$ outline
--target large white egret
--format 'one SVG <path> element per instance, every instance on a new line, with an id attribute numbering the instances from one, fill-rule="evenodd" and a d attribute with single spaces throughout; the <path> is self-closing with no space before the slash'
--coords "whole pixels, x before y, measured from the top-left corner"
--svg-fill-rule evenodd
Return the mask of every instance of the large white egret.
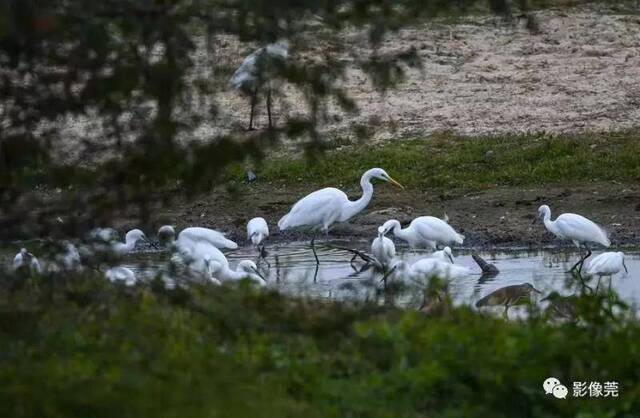
<path id="1" fill-rule="evenodd" d="M 383 268 L 387 268 L 396 255 L 396 250 L 393 241 L 385 237 L 383 228 L 379 226 L 378 231 L 378 235 L 373 241 L 371 247 L 371 251 L 376 260 L 380 263 Z"/>
<path id="2" fill-rule="evenodd" d="M 456 232 L 448 223 L 441 219 L 431 216 L 423 216 L 414 219 L 407 228 L 402 229 L 400 222 L 394 219 L 385 222 L 382 227 L 385 229 L 385 235 L 391 231 L 396 237 L 405 241 L 413 248 L 424 247 L 432 249 L 436 249 L 437 245 L 462 244 L 464 240 L 464 236 Z"/>
<path id="3" fill-rule="evenodd" d="M 31 273 L 35 273 L 39 274 L 43 272 L 40 264 L 37 258 L 25 248 L 21 248 L 20 252 L 14 257 L 12 266 L 14 270 L 19 270 L 28 269 Z"/>
<path id="4" fill-rule="evenodd" d="M 602 227 L 590 220 L 580 215 L 571 213 L 565 213 L 558 216 L 555 221 L 551 221 L 551 211 L 548 205 L 541 205 L 538 210 L 538 218 L 542 219 L 547 230 L 559 238 L 572 241 L 582 254 L 582 246 L 586 247 L 587 253 L 570 269 L 572 271 L 579 267 L 579 273 L 582 271 L 583 263 L 591 254 L 588 244 L 593 243 L 599 244 L 605 247 L 609 247 L 611 243 L 607 233 Z"/>
<path id="5" fill-rule="evenodd" d="M 191 245 L 200 242 L 206 242 L 218 248 L 234 250 L 238 248 L 237 243 L 227 238 L 224 233 L 209 228 L 199 227 L 190 227 L 186 228 L 179 233 L 176 241 L 175 236 L 175 229 L 169 225 L 163 225 L 158 231 L 158 237 L 160 242 L 165 246 L 170 244 L 181 245 Z"/>
<path id="6" fill-rule="evenodd" d="M 290 212 L 281 218 L 278 223 L 279 230 L 284 230 L 296 228 L 305 228 L 314 231 L 321 231 L 328 235 L 329 228 L 336 222 L 345 222 L 366 208 L 373 195 L 373 187 L 371 180 L 375 178 L 392 184 L 400 188 L 404 187 L 392 178 L 382 168 L 372 168 L 363 174 L 360 181 L 363 194 L 357 201 L 351 201 L 345 193 L 336 188 L 325 188 L 314 192 L 306 196 L 295 203 Z M 318 260 L 314 245 L 315 239 L 315 234 L 311 243 L 317 263 Z"/>
<path id="7" fill-rule="evenodd" d="M 254 111 L 257 101 L 259 89 L 266 85 L 267 94 L 266 98 L 267 102 L 267 111 L 269 128 L 272 128 L 271 101 L 273 83 L 277 76 L 277 68 L 283 65 L 288 56 L 289 45 L 287 40 L 280 40 L 257 50 L 247 56 L 239 67 L 234 73 L 229 82 L 232 87 L 250 96 L 251 98 L 251 106 L 249 126 L 248 130 L 254 130 L 253 125 Z"/>
<path id="8" fill-rule="evenodd" d="M 625 256 L 623 252 L 605 252 L 600 254 L 592 259 L 587 268 L 587 275 L 594 276 L 611 276 L 620 272 L 624 269 L 627 274 L 629 272 L 625 263 Z"/>

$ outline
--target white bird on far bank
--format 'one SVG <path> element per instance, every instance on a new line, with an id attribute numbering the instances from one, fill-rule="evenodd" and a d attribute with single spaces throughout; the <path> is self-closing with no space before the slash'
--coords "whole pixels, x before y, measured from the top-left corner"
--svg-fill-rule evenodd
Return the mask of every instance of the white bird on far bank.
<path id="1" fill-rule="evenodd" d="M 624 270 L 627 274 L 629 272 L 625 263 L 625 256 L 623 252 L 605 252 L 593 258 L 589 264 L 586 273 L 591 276 L 612 276 Z"/>
<path id="2" fill-rule="evenodd" d="M 380 263 L 383 268 L 387 268 L 396 255 L 396 250 L 393 241 L 388 238 L 384 237 L 384 230 L 381 226 L 378 229 L 378 236 L 372 241 L 371 251 L 376 260 Z"/>
<path id="3" fill-rule="evenodd" d="M 268 45 L 255 51 L 246 57 L 230 79 L 229 83 L 233 88 L 251 96 L 251 105 L 249 126 L 248 130 L 253 130 L 254 111 L 257 101 L 259 90 L 266 85 L 267 93 L 267 111 L 269 128 L 272 128 L 271 99 L 272 91 L 274 82 L 277 77 L 277 68 L 283 65 L 288 56 L 289 44 L 287 40 L 282 40 Z"/>
<path id="4" fill-rule="evenodd" d="M 464 240 L 464 236 L 456 232 L 448 223 L 441 219 L 431 216 L 423 216 L 414 219 L 407 228 L 402 229 L 399 221 L 394 219 L 387 221 L 382 225 L 385 235 L 390 232 L 396 237 L 405 241 L 413 248 L 424 247 L 436 250 L 437 245 L 462 244 Z"/>
<path id="5" fill-rule="evenodd" d="M 548 205 L 541 205 L 538 210 L 538 218 L 543 220 L 546 229 L 560 239 L 569 240 L 582 252 L 582 246 L 586 247 L 587 253 L 571 268 L 571 272 L 580 266 L 578 272 L 581 272 L 585 260 L 592 254 L 588 244 L 591 243 L 599 244 L 605 247 L 609 247 L 611 243 L 607 233 L 604 229 L 597 224 L 581 215 L 570 213 L 565 213 L 558 216 L 555 221 L 551 221 L 551 211 Z"/>
<path id="6" fill-rule="evenodd" d="M 40 264 L 38 260 L 32 253 L 28 252 L 26 248 L 21 248 L 20 252 L 16 254 L 13 260 L 13 270 L 17 270 L 29 268 L 30 272 L 39 274 L 43 272 Z"/>

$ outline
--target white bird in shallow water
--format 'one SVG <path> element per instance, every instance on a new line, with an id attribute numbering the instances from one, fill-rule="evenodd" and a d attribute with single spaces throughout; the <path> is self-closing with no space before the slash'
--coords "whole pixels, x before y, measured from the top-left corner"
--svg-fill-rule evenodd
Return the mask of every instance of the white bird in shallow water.
<path id="1" fill-rule="evenodd" d="M 551 211 L 548 205 L 541 205 L 538 210 L 538 218 L 542 219 L 547 230 L 559 238 L 572 241 L 578 248 L 581 252 L 581 244 L 586 248 L 587 254 L 578 261 L 570 270 L 574 270 L 579 266 L 579 272 L 581 272 L 584 261 L 592 254 L 587 244 L 592 243 L 600 244 L 605 247 L 609 247 L 611 243 L 607 233 L 604 229 L 592 221 L 580 215 L 571 213 L 565 213 L 558 216 L 555 221 L 551 221 Z"/>
<path id="2" fill-rule="evenodd" d="M 256 265 L 252 261 L 246 260 L 239 263 L 236 270 L 231 270 L 227 259 L 221 251 L 216 247 L 205 241 L 200 241 L 191 246 L 185 245 L 181 246 L 179 254 L 183 261 L 193 269 L 201 271 L 205 271 L 205 265 L 212 277 L 221 281 L 237 281 L 246 278 L 261 285 L 267 284 L 259 273 Z M 215 283 L 217 280 L 211 280 Z"/>
<path id="3" fill-rule="evenodd" d="M 105 273 L 105 277 L 109 280 L 113 282 L 119 282 L 123 283 L 128 286 L 133 286 L 136 282 L 136 276 L 134 272 L 129 268 L 120 266 L 108 268 Z"/>
<path id="4" fill-rule="evenodd" d="M 119 242 L 118 239 L 119 239 L 117 231 L 111 228 L 96 228 L 89 233 L 89 240 L 95 242 L 94 249 L 101 251 L 106 251 L 114 253 L 121 256 L 132 251 L 138 241 L 142 241 L 149 242 L 144 232 L 139 229 L 132 229 L 126 233 L 124 242 Z"/>
<path id="5" fill-rule="evenodd" d="M 471 269 L 461 266 L 455 265 L 437 258 L 429 257 L 418 260 L 412 264 L 398 260 L 392 264 L 395 271 L 393 277 L 398 277 L 402 280 L 409 280 L 415 282 L 425 283 L 424 281 L 434 277 L 447 280 L 468 276 L 475 273 Z"/>
<path id="6" fill-rule="evenodd" d="M 288 213 L 279 220 L 278 224 L 279 230 L 284 230 L 296 228 L 305 228 L 315 231 L 320 230 L 327 234 L 333 224 L 339 222 L 345 222 L 366 208 L 373 195 L 373 187 L 371 180 L 375 178 L 392 184 L 400 188 L 404 187 L 392 178 L 382 168 L 372 168 L 363 174 L 360 181 L 363 194 L 357 201 L 351 201 L 345 193 L 335 188 L 325 188 L 314 192 L 304 197 L 297 202 Z M 318 262 L 314 244 L 315 235 L 311 242 L 312 248 Z"/>
<path id="7" fill-rule="evenodd" d="M 40 264 L 38 260 L 32 253 L 28 252 L 26 248 L 22 248 L 18 254 L 14 258 L 12 268 L 16 270 L 27 268 L 33 273 L 42 273 L 42 269 Z"/>
<path id="8" fill-rule="evenodd" d="M 274 79 L 277 77 L 277 67 L 283 65 L 288 56 L 289 44 L 287 40 L 279 40 L 255 51 L 246 57 L 231 78 L 229 83 L 233 88 L 251 96 L 251 106 L 249 126 L 248 130 L 253 130 L 253 124 L 254 110 L 257 102 L 258 92 L 260 88 L 266 85 L 267 91 L 267 109 L 269 128 L 272 128 L 271 103 L 271 97 Z"/>
<path id="9" fill-rule="evenodd" d="M 238 248 L 238 244 L 227 238 L 224 233 L 209 228 L 199 227 L 190 227 L 186 228 L 179 233 L 176 241 L 175 236 L 175 230 L 171 225 L 166 225 L 159 228 L 158 233 L 159 241 L 166 246 L 171 244 L 192 246 L 194 244 L 201 242 L 206 242 L 218 248 L 234 250 Z"/>
<path id="10" fill-rule="evenodd" d="M 379 226 L 378 231 L 378 237 L 373 240 L 371 248 L 371 251 L 376 260 L 385 268 L 389 266 L 391 262 L 396 256 L 396 250 L 393 241 L 385 237 L 383 228 Z"/>
<path id="11" fill-rule="evenodd" d="M 432 249 L 436 249 L 438 244 L 445 245 L 456 243 L 457 244 L 462 244 L 464 240 L 464 236 L 456 232 L 448 223 L 441 219 L 431 216 L 423 216 L 414 219 L 407 228 L 402 229 L 399 221 L 393 219 L 386 222 L 382 226 L 385 231 L 385 235 L 391 231 L 396 237 L 405 241 L 413 248 L 422 247 L 426 247 Z"/>
<path id="12" fill-rule="evenodd" d="M 265 219 L 261 217 L 257 217 L 250 220 L 247 225 L 247 237 L 255 246 L 259 246 L 269 235 L 269 229 L 267 223 Z"/>
<path id="13" fill-rule="evenodd" d="M 434 258 L 442 260 L 454 264 L 454 261 L 452 252 L 451 248 L 447 246 L 442 249 L 443 250 L 436 251 L 431 254 L 431 257 Z"/>
<path id="14" fill-rule="evenodd" d="M 623 270 L 627 273 L 629 272 L 625 263 L 625 256 L 623 252 L 605 252 L 593 258 L 589 264 L 587 270 L 587 275 L 594 276 L 610 276 L 618 273 Z"/>

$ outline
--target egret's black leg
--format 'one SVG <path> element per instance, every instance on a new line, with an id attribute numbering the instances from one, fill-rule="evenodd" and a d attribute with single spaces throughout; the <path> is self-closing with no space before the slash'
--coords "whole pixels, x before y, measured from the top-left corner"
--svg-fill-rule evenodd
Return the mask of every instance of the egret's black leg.
<path id="1" fill-rule="evenodd" d="M 311 246 L 316 262 L 317 266 L 318 265 L 320 264 L 318 256 L 316 251 L 315 244 L 315 235 L 314 235 L 311 241 Z"/>
<path id="2" fill-rule="evenodd" d="M 271 106 L 271 89 L 270 85 L 267 89 L 267 106 L 268 122 L 268 126 L 271 130 L 272 127 L 272 123 Z"/>
<path id="3" fill-rule="evenodd" d="M 248 130 L 254 130 L 253 126 L 254 110 L 257 103 L 258 88 L 256 87 L 253 92 L 251 99 L 251 103 L 250 118 Z"/>
<path id="4" fill-rule="evenodd" d="M 586 244 L 585 247 L 587 251 L 586 255 L 581 259 L 579 268 L 578 273 L 581 274 L 582 268 L 586 259 L 590 257 L 592 253 L 588 246 Z"/>

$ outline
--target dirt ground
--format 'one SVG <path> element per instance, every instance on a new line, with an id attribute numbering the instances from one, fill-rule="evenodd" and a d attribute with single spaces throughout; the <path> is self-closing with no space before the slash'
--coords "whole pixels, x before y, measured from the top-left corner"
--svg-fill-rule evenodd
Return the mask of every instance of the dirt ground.
<path id="1" fill-rule="evenodd" d="M 611 233 L 613 246 L 640 244 L 640 186 L 629 186 L 611 183 L 599 183 L 575 188 L 557 187 L 499 188 L 473 193 L 442 193 L 434 191 L 396 190 L 385 185 L 377 186 L 371 203 L 367 209 L 347 223 L 336 226 L 330 233 L 330 237 L 369 240 L 375 237 L 377 227 L 387 220 L 394 218 L 405 224 L 417 216 L 430 215 L 441 217 L 446 212 L 450 219 L 450 224 L 466 237 L 464 247 L 484 248 L 516 246 L 537 247 L 555 242 L 541 223 L 531 225 L 539 206 L 546 203 L 551 205 L 553 218 L 562 212 L 578 212 L 599 223 Z M 239 194 L 233 197 L 223 192 L 159 212 L 154 224 L 171 223 L 180 228 L 197 225 L 214 227 L 228 233 L 230 237 L 240 242 L 246 242 L 245 224 L 253 216 L 264 216 L 270 226 L 271 232 L 270 242 L 305 238 L 309 236 L 296 232 L 280 233 L 277 228 L 277 220 L 288 211 L 293 203 L 310 190 L 296 187 L 285 191 L 267 186 L 248 186 Z M 358 192 L 354 189 L 350 191 L 350 198 L 357 198 Z M 124 222 L 121 228 L 134 227 L 134 223 Z"/>
<path id="2" fill-rule="evenodd" d="M 382 96 L 374 90 L 364 74 L 352 67 L 345 86 L 361 109 L 357 117 L 343 117 L 336 110 L 325 127 L 330 136 L 349 136 L 349 127 L 355 123 L 376 126 L 375 139 L 385 140 L 411 137 L 445 130 L 472 136 L 476 135 L 533 132 L 565 133 L 569 132 L 621 130 L 637 126 L 640 120 L 640 15 L 624 14 L 602 5 L 587 5 L 569 9 L 540 11 L 535 13 L 541 31 L 534 35 L 526 29 L 523 22 L 513 25 L 502 22 L 496 17 L 468 17 L 453 25 L 435 22 L 389 35 L 382 48 L 383 52 L 395 51 L 415 44 L 424 63 L 424 71 L 410 70 L 406 82 Z M 248 114 L 247 101 L 233 92 L 221 96 L 221 115 L 210 127 L 212 132 L 246 125 Z M 305 107 L 291 90 L 280 105 L 286 109 L 280 118 L 294 115 L 296 110 Z M 367 48 L 363 33 L 344 33 L 348 51 Z M 237 65 L 242 59 L 243 51 L 230 48 L 229 55 L 237 54 Z M 264 109 L 260 109 L 259 124 L 267 124 Z M 354 59 L 346 54 L 342 59 L 348 63 Z M 295 60 L 295 49 L 290 56 Z"/>

